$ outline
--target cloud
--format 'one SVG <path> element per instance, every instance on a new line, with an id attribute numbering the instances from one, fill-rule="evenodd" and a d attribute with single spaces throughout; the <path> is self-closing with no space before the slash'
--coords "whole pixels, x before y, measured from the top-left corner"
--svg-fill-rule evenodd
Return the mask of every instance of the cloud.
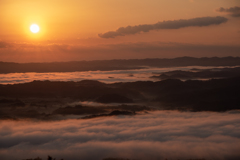
<path id="1" fill-rule="evenodd" d="M 65 61 L 99 60 L 122 59 L 127 59 L 160 58 L 171 58 L 184 56 L 199 57 L 211 57 L 216 56 L 220 57 L 231 56 L 239 56 L 240 46 L 238 45 L 205 45 L 197 44 L 162 42 L 141 42 L 137 43 L 123 43 L 103 45 L 87 46 L 76 45 L 54 44 L 44 45 L 24 44 L 20 44 L 10 43 L 10 47 L 2 48 L 0 56 L 1 61 L 14 62 L 42 62 Z"/>
<path id="2" fill-rule="evenodd" d="M 239 126 L 240 120 L 239 112 L 226 112 L 222 113 L 206 112 L 190 112 L 168 111 L 157 111 L 146 114 L 131 116 L 126 116 L 108 117 L 84 120 L 67 120 L 46 122 L 14 121 L 0 121 L 0 159 L 8 160 L 34 158 L 39 156 L 44 159 L 49 155 L 58 158 L 76 160 L 80 159 L 91 160 L 101 159 L 109 157 L 114 157 L 136 159 L 146 160 L 173 159 L 198 159 L 202 158 L 209 159 L 240 159 L 239 149 L 240 141 L 240 130 Z"/>
<path id="3" fill-rule="evenodd" d="M 235 7 L 225 8 L 222 7 L 216 10 L 216 11 L 226 13 L 233 17 L 240 17 L 240 7 L 236 6 Z"/>
<path id="4" fill-rule="evenodd" d="M 220 57 L 231 56 L 239 56 L 240 46 L 238 45 L 207 45 L 197 44 L 164 42 L 140 42 L 136 43 L 123 43 L 102 45 L 88 46 L 75 45 L 55 44 L 43 45 L 27 44 L 23 44 L 9 43 L 10 46 L 6 48 L 1 48 L 1 52 L 0 57 L 1 61 L 12 62 L 42 62 L 65 61 L 71 61 L 94 60 L 99 60 L 122 59 L 132 59 L 155 58 L 171 58 L 184 56 L 199 57 L 211 57 L 216 56 Z"/>
<path id="5" fill-rule="evenodd" d="M 218 17 L 204 17 L 189 19 L 182 19 L 178 20 L 168 21 L 159 22 L 155 24 L 146 24 L 134 26 L 121 27 L 115 31 L 111 31 L 101 34 L 99 34 L 99 37 L 104 38 L 114 38 L 118 36 L 122 36 L 134 34 L 144 32 L 148 32 L 152 30 L 167 29 L 178 29 L 186 27 L 197 26 L 199 27 L 213 25 L 218 25 L 227 21 L 228 19 L 224 17 L 216 16 Z"/>
<path id="6" fill-rule="evenodd" d="M 0 48 L 6 48 L 10 46 L 10 44 L 6 42 L 0 41 Z"/>

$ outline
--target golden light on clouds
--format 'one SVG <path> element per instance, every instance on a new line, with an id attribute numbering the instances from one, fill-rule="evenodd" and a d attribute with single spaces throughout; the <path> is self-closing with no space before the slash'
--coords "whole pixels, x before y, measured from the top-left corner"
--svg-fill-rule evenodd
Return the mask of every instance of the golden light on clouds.
<path id="1" fill-rule="evenodd" d="M 239 0 L 213 0 L 209 1 L 193 0 L 174 0 L 170 1 L 162 0 L 136 0 L 126 1 L 100 0 L 84 1 L 70 0 L 66 1 L 62 0 L 55 0 L 51 1 L 47 0 L 36 1 L 30 0 L 0 0 L 0 60 L 3 61 L 3 51 L 7 57 L 17 57 L 9 54 L 10 50 L 14 53 L 22 53 L 18 55 L 29 58 L 30 52 L 41 55 L 46 54 L 46 61 L 53 61 L 52 57 L 57 57 L 59 61 L 68 59 L 69 60 L 78 60 L 116 58 L 117 54 L 111 54 L 113 47 L 109 47 L 109 51 L 101 50 L 103 46 L 107 46 L 115 44 L 122 46 L 129 43 L 133 45 L 120 52 L 128 53 L 128 55 L 120 55 L 124 58 L 129 55 L 129 58 L 149 57 L 150 51 L 145 51 L 149 54 L 139 54 L 145 48 L 132 49 L 142 43 L 148 45 L 155 42 L 164 43 L 179 43 L 199 45 L 210 45 L 231 46 L 240 44 L 239 37 L 239 18 L 231 16 L 226 10 L 240 5 Z M 151 51 L 157 57 L 180 56 L 179 50 L 170 52 L 153 49 Z M 30 44 L 34 46 L 28 48 L 24 45 L 15 46 L 14 44 Z M 15 47 L 1 47 L 1 42 Z M 49 52 L 55 53 L 55 56 L 49 57 Z M 185 55 L 190 54 L 190 51 L 182 51 Z M 220 18 L 221 16 L 222 21 L 212 21 Z M 60 53 L 64 55 L 60 60 Z M 221 8 L 226 11 L 217 11 Z M 33 58 L 28 61 L 36 61 Z M 70 55 L 69 50 L 71 50 L 72 58 Z M 187 24 L 191 21 L 191 25 Z M 220 53 L 221 50 L 215 53 Z M 31 26 L 34 24 L 38 26 Z"/>
<path id="2" fill-rule="evenodd" d="M 32 24 L 30 27 L 31 32 L 34 33 L 38 33 L 40 30 L 39 26 L 36 24 Z"/>

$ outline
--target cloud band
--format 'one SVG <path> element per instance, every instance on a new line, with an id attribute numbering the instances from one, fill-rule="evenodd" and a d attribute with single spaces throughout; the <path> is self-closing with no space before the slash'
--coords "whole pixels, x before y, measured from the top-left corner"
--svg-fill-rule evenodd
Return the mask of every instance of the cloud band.
<path id="1" fill-rule="evenodd" d="M 228 19 L 224 17 L 218 16 L 216 17 L 202 17 L 190 19 L 182 19 L 178 20 L 168 21 L 159 22 L 155 24 L 146 24 L 133 26 L 121 27 L 115 31 L 111 31 L 101 34 L 99 34 L 99 37 L 104 38 L 114 38 L 118 36 L 122 36 L 140 33 L 143 32 L 148 32 L 152 30 L 167 29 L 178 29 L 186 27 L 196 26 L 199 27 L 213 25 L 218 25 L 227 21 Z"/>
<path id="2" fill-rule="evenodd" d="M 240 7 L 236 6 L 235 7 L 225 8 L 222 7 L 216 10 L 216 11 L 226 13 L 233 17 L 240 17 Z"/>

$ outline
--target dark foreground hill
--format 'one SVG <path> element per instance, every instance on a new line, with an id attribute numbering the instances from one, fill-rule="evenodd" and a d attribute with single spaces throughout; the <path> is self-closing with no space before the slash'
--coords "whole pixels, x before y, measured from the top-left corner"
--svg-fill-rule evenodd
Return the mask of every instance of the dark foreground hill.
<path id="1" fill-rule="evenodd" d="M 131 105 L 138 104 L 146 105 L 149 104 L 155 104 L 155 106 L 161 106 L 161 109 L 175 109 L 197 111 L 225 111 L 235 109 L 240 109 L 240 77 L 233 77 L 235 78 L 221 79 L 214 79 L 206 81 L 193 80 L 183 81 L 176 79 L 171 79 L 155 82 L 150 81 L 107 84 L 96 81 L 85 80 L 78 82 L 62 82 L 40 81 L 35 81 L 23 84 L 5 85 L 0 85 L 0 106 L 19 106 L 23 107 L 27 104 L 29 99 L 39 99 L 36 103 L 31 105 L 45 105 L 53 99 L 55 100 L 62 101 L 67 99 L 73 101 L 81 101 L 100 102 L 107 105 L 108 103 L 126 104 L 130 103 Z"/>

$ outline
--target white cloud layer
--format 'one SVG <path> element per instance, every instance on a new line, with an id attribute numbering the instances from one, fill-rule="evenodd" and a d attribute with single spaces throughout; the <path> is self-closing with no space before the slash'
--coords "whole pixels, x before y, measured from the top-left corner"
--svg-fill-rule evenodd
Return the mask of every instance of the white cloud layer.
<path id="1" fill-rule="evenodd" d="M 62 158 L 65 160 L 77 160 L 81 159 L 88 160 L 100 160 L 107 157 L 117 157 L 146 160 L 175 159 L 205 158 L 206 159 L 240 159 L 240 154 L 239 150 L 240 146 L 240 111 L 234 111 L 222 113 L 206 112 L 193 112 L 163 111 L 158 111 L 146 114 L 134 116 L 124 116 L 99 118 L 84 120 L 69 120 L 46 122 L 18 121 L 0 121 L 0 160 L 11 160 L 29 158 L 34 158 L 39 156 L 45 159 L 50 155 L 58 159 Z"/>
<path id="2" fill-rule="evenodd" d="M 32 72 L 20 73 L 16 73 L 0 74 L 0 84 L 11 84 L 24 83 L 31 82 L 35 80 L 39 80 L 42 81 L 46 80 L 55 81 L 75 81 L 75 82 L 88 79 L 89 80 L 95 80 L 106 83 L 126 82 L 145 81 L 158 81 L 158 79 L 154 79 L 150 77 L 155 75 L 157 75 L 153 73 L 159 73 L 172 71 L 177 70 L 182 70 L 187 71 L 193 68 L 202 69 L 220 68 L 224 68 L 226 66 L 215 67 L 217 66 L 186 66 L 188 67 L 184 67 L 152 68 L 147 68 L 147 67 L 143 69 L 115 70 L 111 71 L 93 71 L 71 72 L 54 72 L 40 73 Z"/>

